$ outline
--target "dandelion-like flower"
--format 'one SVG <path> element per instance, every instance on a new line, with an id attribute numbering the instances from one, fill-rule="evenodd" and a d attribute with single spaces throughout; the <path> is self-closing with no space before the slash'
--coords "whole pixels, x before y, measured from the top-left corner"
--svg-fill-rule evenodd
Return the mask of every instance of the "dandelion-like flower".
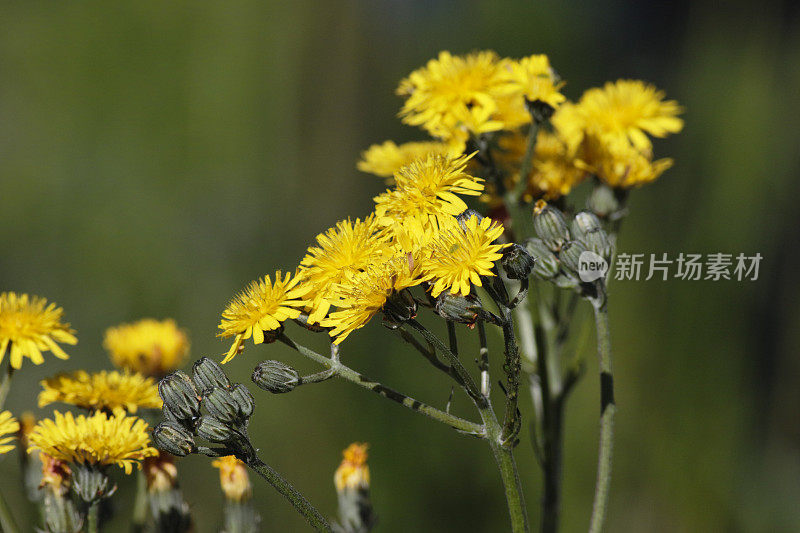
<path id="1" fill-rule="evenodd" d="M 334 475 L 334 481 L 337 491 L 342 491 L 346 489 L 364 489 L 369 487 L 370 481 L 370 475 L 369 468 L 367 464 L 368 455 L 367 450 L 369 445 L 365 443 L 351 443 L 343 452 L 343 460 Z"/>
<path id="2" fill-rule="evenodd" d="M 189 341 L 185 331 L 179 328 L 173 319 L 167 319 L 162 321 L 146 318 L 130 324 L 123 324 L 106 330 L 103 343 L 114 365 L 120 368 L 149 376 L 160 377 L 178 368 L 184 362 L 189 350 Z"/>
<path id="3" fill-rule="evenodd" d="M 399 170 L 395 175 L 396 187 L 374 198 L 376 205 L 375 210 L 380 222 L 385 225 L 391 225 L 394 221 L 406 219 L 417 216 L 426 217 L 446 214 L 455 216 L 467 209 L 467 205 L 458 195 L 467 195 L 478 196 L 484 189 L 483 179 L 471 176 L 464 172 L 468 161 L 472 156 L 451 157 L 432 154 L 424 159 L 417 160 Z"/>
<path id="4" fill-rule="evenodd" d="M 640 151 L 626 141 L 612 138 L 603 140 L 592 138 L 587 141 L 586 158 L 586 168 L 597 175 L 603 181 L 613 188 L 628 188 L 640 186 L 654 181 L 665 171 L 673 165 L 673 159 L 665 158 L 653 161 L 649 151 Z"/>
<path id="5" fill-rule="evenodd" d="M 494 52 L 488 51 L 477 52 L 463 56 L 454 56 L 443 50 L 436 59 L 432 59 L 423 67 L 413 72 L 399 84 L 397 94 L 406 98 L 400 113 L 404 123 L 422 127 L 433 136 L 446 140 L 464 135 L 485 133 L 509 127 L 498 114 L 498 110 L 504 107 L 510 107 L 507 101 L 509 97 L 504 90 L 505 81 L 502 62 Z"/>
<path id="6" fill-rule="evenodd" d="M 451 294 L 461 294 L 465 296 L 471 292 L 471 284 L 481 286 L 480 276 L 491 276 L 494 263 L 503 256 L 499 251 L 507 245 L 493 243 L 503 232 L 503 226 L 487 217 L 480 220 L 475 215 L 464 221 L 463 229 L 457 222 L 450 222 L 447 227 L 440 228 L 440 233 L 431 245 L 431 251 L 423 268 L 433 283 L 431 294 L 435 297 L 444 291 L 449 290 Z"/>
<path id="7" fill-rule="evenodd" d="M 317 323 L 325 317 L 329 310 L 333 287 L 351 275 L 364 269 L 373 264 L 387 259 L 392 254 L 386 231 L 377 224 L 375 216 L 371 214 L 363 221 L 357 218 L 354 222 L 349 219 L 339 222 L 333 227 L 315 237 L 318 245 L 309 247 L 306 255 L 301 262 L 300 273 L 303 283 L 312 287 L 308 298 L 312 300 L 308 323 Z"/>
<path id="8" fill-rule="evenodd" d="M 14 449 L 14 444 L 11 444 L 20 427 L 18 422 L 12 415 L 10 411 L 2 411 L 0 414 L 0 456 Z"/>
<path id="9" fill-rule="evenodd" d="M 300 314 L 301 309 L 310 302 L 301 299 L 312 288 L 307 284 L 300 284 L 301 277 L 287 272 L 284 276 L 280 270 L 276 272 L 274 283 L 268 274 L 263 279 L 251 282 L 250 286 L 235 297 L 223 312 L 221 322 L 218 327 L 221 331 L 219 337 L 235 337 L 234 342 L 222 362 L 227 363 L 237 354 L 246 339 L 253 338 L 255 345 L 265 342 L 265 332 L 279 330 L 284 320 L 297 318 Z"/>
<path id="10" fill-rule="evenodd" d="M 653 86 L 638 80 L 620 80 L 606 83 L 603 88 L 593 88 L 586 91 L 577 104 L 585 120 L 587 132 L 600 137 L 610 136 L 627 139 L 640 151 L 651 151 L 652 144 L 646 133 L 656 137 L 664 137 L 668 134 L 680 132 L 684 122 L 676 116 L 683 111 L 675 100 L 664 100 L 665 94 Z"/>
<path id="11" fill-rule="evenodd" d="M 80 370 L 69 374 L 60 374 L 40 382 L 43 388 L 39 395 L 38 404 L 40 408 L 55 402 L 67 403 L 92 410 L 113 410 L 120 407 L 134 414 L 138 408 L 162 408 L 162 402 L 159 397 L 155 380 L 137 373 L 122 373 L 115 371 L 103 371 L 91 374 Z"/>
<path id="12" fill-rule="evenodd" d="M 36 366 L 44 362 L 42 352 L 49 350 L 59 359 L 68 359 L 68 356 L 57 343 L 76 344 L 77 340 L 69 324 L 62 322 L 63 310 L 54 303 L 48 304 L 45 298 L 12 292 L 0 293 L 0 363 L 8 350 L 11 368 L 18 369 L 22 366 L 23 357 L 28 357 Z"/>
<path id="13" fill-rule="evenodd" d="M 75 417 L 70 413 L 63 414 L 58 411 L 54 411 L 54 419 L 42 419 L 31 432 L 29 451 L 38 450 L 60 461 L 92 466 L 106 466 L 115 464 L 124 470 L 126 474 L 130 474 L 134 466 L 141 468 L 141 462 L 144 458 L 158 455 L 158 451 L 150 445 L 147 422 L 137 417 L 129 416 L 122 409 L 117 409 L 111 416 L 100 410 L 89 416 L 82 415 Z"/>
<path id="14" fill-rule="evenodd" d="M 380 144 L 375 144 L 371 146 L 361 154 L 361 159 L 357 164 L 358 170 L 385 178 L 388 185 L 394 183 L 393 174 L 417 159 L 423 158 L 432 153 L 443 155 L 453 154 L 453 148 L 446 143 L 437 141 L 409 142 L 398 145 L 392 141 L 388 140 Z"/>
<path id="15" fill-rule="evenodd" d="M 527 101 L 545 103 L 554 109 L 567 99 L 559 92 L 564 83 L 557 80 L 555 73 L 550 64 L 548 56 L 543 54 L 536 54 L 524 58 L 518 61 L 508 61 L 505 69 L 509 83 L 509 89 L 513 92 L 519 91 Z"/>
<path id="16" fill-rule="evenodd" d="M 249 500 L 252 495 L 252 489 L 247 471 L 246 465 L 234 456 L 230 455 L 221 457 L 211 462 L 212 466 L 219 469 L 220 481 L 220 485 L 225 496 L 229 500 L 235 501 L 239 502 Z"/>

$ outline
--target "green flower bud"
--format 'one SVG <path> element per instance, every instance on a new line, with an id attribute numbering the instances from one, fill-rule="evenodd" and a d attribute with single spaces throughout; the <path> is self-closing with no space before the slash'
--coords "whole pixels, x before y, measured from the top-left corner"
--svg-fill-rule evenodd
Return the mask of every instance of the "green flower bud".
<path id="1" fill-rule="evenodd" d="M 77 508 L 75 501 L 67 494 L 62 494 L 45 487 L 44 492 L 42 510 L 44 523 L 48 532 L 69 533 L 79 533 L 83 528 L 83 521 L 80 513 Z"/>
<path id="2" fill-rule="evenodd" d="M 570 235 L 566 220 L 560 210 L 544 203 L 540 201 L 536 206 L 534 210 L 533 224 L 535 232 L 544 243 L 554 252 L 559 251 L 565 242 L 570 239 Z"/>
<path id="3" fill-rule="evenodd" d="M 174 415 L 180 419 L 190 419 L 200 415 L 200 396 L 193 382 L 189 376 L 181 371 L 177 371 L 161 379 L 158 385 L 158 392 L 164 403 L 164 405 L 170 409 Z"/>
<path id="4" fill-rule="evenodd" d="M 463 296 L 459 294 L 455 295 L 448 292 L 443 292 L 436 298 L 435 309 L 439 315 L 449 321 L 467 324 L 468 326 L 472 327 L 482 315 L 483 309 L 481 302 L 476 296 L 472 295 Z"/>
<path id="5" fill-rule="evenodd" d="M 478 219 L 479 223 L 484 217 L 476 211 L 472 209 L 468 209 L 456 216 L 458 222 L 462 229 L 462 230 L 466 230 L 466 224 L 465 226 L 466 221 L 474 217 Z"/>
<path id="6" fill-rule="evenodd" d="M 235 433 L 229 426 L 212 416 L 208 415 L 203 415 L 198 421 L 196 429 L 197 436 L 214 443 L 226 443 L 232 441 L 235 437 Z"/>
<path id="7" fill-rule="evenodd" d="M 152 431 L 151 439 L 157 448 L 176 456 L 182 457 L 195 452 L 197 448 L 192 434 L 177 422 L 167 420 L 158 424 Z"/>
<path id="8" fill-rule="evenodd" d="M 535 264 L 535 260 L 527 250 L 521 245 L 515 243 L 503 250 L 503 255 L 501 261 L 503 268 L 510 279 L 520 280 L 527 279 L 531 273 Z"/>
<path id="9" fill-rule="evenodd" d="M 580 280 L 573 274 L 569 272 L 561 271 L 558 275 L 551 279 L 551 282 L 561 289 L 573 289 L 579 286 Z"/>
<path id="10" fill-rule="evenodd" d="M 606 233 L 603 229 L 597 229 L 586 234 L 579 240 L 586 245 L 586 248 L 607 260 L 610 258 L 611 252 L 611 245 Z"/>
<path id="11" fill-rule="evenodd" d="M 587 233 L 599 230 L 602 230 L 601 222 L 595 214 L 588 211 L 582 211 L 576 214 L 571 224 L 571 234 L 574 239 L 581 240 Z"/>
<path id="12" fill-rule="evenodd" d="M 387 320 L 391 323 L 400 323 L 405 322 L 415 317 L 417 313 L 417 304 L 409 290 L 405 289 L 390 295 L 383 307 L 383 312 Z"/>
<path id="13" fill-rule="evenodd" d="M 213 387 L 229 388 L 231 384 L 228 378 L 222 368 L 217 362 L 212 360 L 207 357 L 203 357 L 193 364 L 193 380 L 196 386 L 197 390 L 203 393 Z"/>
<path id="14" fill-rule="evenodd" d="M 239 405 L 229 390 L 219 387 L 214 387 L 207 392 L 203 399 L 203 405 L 208 413 L 221 422 L 228 424 L 235 424 L 241 421 Z"/>
<path id="15" fill-rule="evenodd" d="M 616 213 L 620 210 L 620 203 L 613 189 L 603 184 L 594 187 L 587 201 L 587 207 L 599 217 L 606 218 Z"/>
<path id="16" fill-rule="evenodd" d="M 258 387 L 272 393 L 286 393 L 291 391 L 302 382 L 297 370 L 279 361 L 272 360 L 268 360 L 260 363 L 254 370 L 251 379 Z"/>
<path id="17" fill-rule="evenodd" d="M 249 390 L 243 384 L 237 384 L 232 388 L 230 392 L 239 409 L 239 413 L 242 418 L 247 419 L 253 414 L 255 406 L 254 399 Z"/>
<path id="18" fill-rule="evenodd" d="M 527 240 L 525 243 L 527 251 L 530 253 L 534 260 L 533 274 L 538 278 L 543 279 L 549 279 L 555 277 L 559 271 L 559 264 L 556 256 L 541 239 L 535 238 Z"/>
<path id="19" fill-rule="evenodd" d="M 578 272 L 581 254 L 587 251 L 587 247 L 580 241 L 570 241 L 565 243 L 559 255 L 559 258 L 562 264 L 570 273 L 574 274 Z"/>
<path id="20" fill-rule="evenodd" d="M 72 473 L 72 489 L 85 503 L 93 503 L 105 498 L 112 496 L 116 491 L 117 487 L 109 478 L 105 472 L 100 468 L 80 463 L 74 463 Z"/>

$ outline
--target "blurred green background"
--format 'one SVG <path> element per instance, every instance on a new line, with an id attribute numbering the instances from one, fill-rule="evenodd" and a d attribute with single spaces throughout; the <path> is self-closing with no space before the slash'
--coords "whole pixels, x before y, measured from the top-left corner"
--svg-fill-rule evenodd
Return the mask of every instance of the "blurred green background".
<path id="1" fill-rule="evenodd" d="M 620 247 L 629 253 L 740 252 L 764 255 L 758 282 L 648 281 L 614 283 L 611 306 L 618 403 L 617 446 L 608 531 L 800 531 L 800 396 L 798 256 L 800 34 L 797 5 L 787 2 L 642 2 L 371 1 L 219 2 L 56 2 L 2 1 L 0 41 L 0 289 L 39 294 L 62 305 L 80 340 L 66 363 L 51 357 L 39 368 L 27 363 L 15 380 L 8 406 L 16 414 L 34 407 L 38 380 L 61 370 L 110 366 L 100 342 L 105 327 L 146 316 L 173 317 L 191 333 L 193 358 L 219 355 L 229 346 L 215 338 L 219 314 L 231 296 L 251 279 L 278 268 L 293 269 L 316 234 L 343 217 L 366 214 L 383 184 L 353 168 L 360 151 L 373 142 L 422 138 L 395 118 L 401 102 L 392 94 L 398 80 L 445 48 L 457 54 L 489 47 L 508 57 L 547 52 L 573 99 L 587 88 L 623 76 L 655 82 L 686 107 L 684 133 L 656 144 L 657 154 L 676 158 L 676 166 L 654 185 L 635 192 Z M 277 397 L 258 392 L 253 436 L 267 461 L 293 481 L 327 516 L 336 513 L 332 476 L 342 449 L 353 440 L 370 442 L 373 495 L 383 531 L 503 531 L 507 523 L 500 481 L 486 446 L 342 382 L 330 382 Z M 598 402 L 592 335 L 584 343 L 590 371 L 568 404 L 563 531 L 587 529 L 595 474 Z M 343 356 L 357 369 L 424 400 L 443 406 L 450 388 L 376 323 L 347 340 Z M 181 479 L 202 531 L 213 531 L 220 521 L 217 473 L 204 457 L 181 461 Z M 255 498 L 269 531 L 303 531 L 305 522 L 270 489 L 255 480 Z M 244 383 L 258 360 L 276 358 L 312 369 L 281 345 L 250 347 L 225 368 Z M 525 431 L 518 451 L 532 523 L 538 523 L 540 475 Z M 21 519 L 26 513 L 14 452 L 0 462 L 0 487 Z M 471 417 L 466 400 L 458 398 L 453 409 Z"/>

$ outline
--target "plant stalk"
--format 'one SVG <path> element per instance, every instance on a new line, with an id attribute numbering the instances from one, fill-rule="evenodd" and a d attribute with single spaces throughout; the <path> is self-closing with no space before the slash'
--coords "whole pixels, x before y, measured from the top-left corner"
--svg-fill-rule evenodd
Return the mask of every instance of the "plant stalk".
<path id="1" fill-rule="evenodd" d="M 10 509 L 1 492 L 0 495 L 0 531 L 8 533 L 20 533 Z"/>
<path id="2" fill-rule="evenodd" d="M 99 501 L 95 501 L 89 505 L 87 516 L 87 533 L 98 533 L 99 529 Z"/>

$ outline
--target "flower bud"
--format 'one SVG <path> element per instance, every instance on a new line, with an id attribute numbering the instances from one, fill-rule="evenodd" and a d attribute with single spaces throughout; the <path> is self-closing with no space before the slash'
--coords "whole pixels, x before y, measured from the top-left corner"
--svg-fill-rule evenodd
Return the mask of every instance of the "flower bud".
<path id="1" fill-rule="evenodd" d="M 468 209 L 456 216 L 458 222 L 462 229 L 466 231 L 466 221 L 473 217 L 477 218 L 479 223 L 484 217 L 476 211 L 472 209 Z"/>
<path id="2" fill-rule="evenodd" d="M 398 323 L 405 322 L 415 317 L 417 313 L 417 304 L 409 290 L 404 289 L 389 296 L 386 301 L 383 307 L 383 313 L 388 321 Z"/>
<path id="3" fill-rule="evenodd" d="M 218 387 L 227 388 L 231 385 L 230 381 L 219 364 L 208 357 L 203 357 L 193 364 L 193 380 L 199 392 L 204 393 L 213 387 Z"/>
<path id="4" fill-rule="evenodd" d="M 557 275 L 559 271 L 559 266 L 558 259 L 542 240 L 537 238 L 527 239 L 525 244 L 528 252 L 530 253 L 534 260 L 533 274 L 540 279 L 550 279 Z"/>
<path id="5" fill-rule="evenodd" d="M 605 232 L 602 228 L 589 232 L 580 239 L 581 242 L 586 245 L 587 249 L 608 260 L 611 254 L 611 245 Z"/>
<path id="6" fill-rule="evenodd" d="M 615 194 L 614 190 L 606 185 L 602 184 L 595 187 L 592 191 L 587 201 L 587 207 L 599 217 L 606 218 L 620 210 L 620 204 Z"/>
<path id="7" fill-rule="evenodd" d="M 151 438 L 156 447 L 173 455 L 182 457 L 193 453 L 197 450 L 194 440 L 193 435 L 178 423 L 171 421 L 163 421 L 156 426 L 153 430 Z"/>
<path id="8" fill-rule="evenodd" d="M 117 487 L 109 478 L 104 471 L 97 467 L 81 463 L 74 464 L 72 475 L 72 489 L 85 503 L 93 503 L 111 496 L 116 492 Z"/>
<path id="9" fill-rule="evenodd" d="M 169 407 L 175 416 L 181 419 L 190 419 L 199 415 L 200 397 L 192 381 L 187 374 L 181 371 L 176 371 L 160 380 L 158 386 L 158 392 L 163 401 L 165 406 Z"/>
<path id="10" fill-rule="evenodd" d="M 255 405 L 253 396 L 245 386 L 241 384 L 237 384 L 232 388 L 230 392 L 239 409 L 239 413 L 242 418 L 247 419 L 253 414 Z"/>
<path id="11" fill-rule="evenodd" d="M 214 387 L 203 397 L 203 404 L 207 412 L 221 422 L 228 424 L 232 424 L 240 422 L 240 409 L 238 404 L 231 393 L 227 389 L 219 387 Z"/>
<path id="12" fill-rule="evenodd" d="M 527 250 L 519 244 L 514 243 L 510 246 L 504 249 L 501 261 L 503 268 L 510 279 L 520 280 L 527 279 L 531 273 L 535 264 L 535 260 Z"/>
<path id="13" fill-rule="evenodd" d="M 435 308 L 438 314 L 446 320 L 466 324 L 472 327 L 481 316 L 483 310 L 481 302 L 476 296 L 472 295 L 463 296 L 459 294 L 455 295 L 448 292 L 443 292 L 436 298 Z"/>
<path id="14" fill-rule="evenodd" d="M 196 432 L 197 436 L 214 443 L 224 443 L 229 442 L 234 439 L 235 435 L 232 429 L 221 421 L 210 415 L 203 415 L 198 421 Z"/>
<path id="15" fill-rule="evenodd" d="M 587 247 L 580 241 L 570 241 L 565 243 L 559 255 L 559 258 L 563 266 L 571 273 L 577 273 L 579 269 L 580 258 L 581 254 L 587 251 Z"/>
<path id="16" fill-rule="evenodd" d="M 534 230 L 541 240 L 554 252 L 560 250 L 562 245 L 570 239 L 570 235 L 566 220 L 560 210 L 551 206 L 540 200 L 536 205 L 534 211 L 533 222 Z"/>
<path id="17" fill-rule="evenodd" d="M 291 391 L 302 382 L 297 370 L 279 361 L 272 360 L 268 360 L 260 363 L 254 370 L 251 379 L 258 387 L 272 393 L 286 393 Z"/>
<path id="18" fill-rule="evenodd" d="M 602 226 L 599 220 L 595 214 L 588 211 L 582 211 L 576 214 L 571 224 L 571 234 L 574 239 L 580 240 L 588 233 L 593 231 L 602 230 Z"/>

